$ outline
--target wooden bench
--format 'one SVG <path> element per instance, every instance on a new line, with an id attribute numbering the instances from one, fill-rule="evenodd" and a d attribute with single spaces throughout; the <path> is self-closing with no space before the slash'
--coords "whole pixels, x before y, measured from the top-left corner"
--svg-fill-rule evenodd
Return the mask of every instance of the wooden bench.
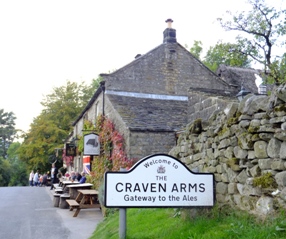
<path id="1" fill-rule="evenodd" d="M 71 199 L 67 199 L 66 201 L 69 205 L 70 207 L 70 211 L 73 211 L 73 209 L 76 209 L 76 211 L 73 216 L 74 217 L 76 217 L 80 211 L 79 204 L 76 200 Z"/>

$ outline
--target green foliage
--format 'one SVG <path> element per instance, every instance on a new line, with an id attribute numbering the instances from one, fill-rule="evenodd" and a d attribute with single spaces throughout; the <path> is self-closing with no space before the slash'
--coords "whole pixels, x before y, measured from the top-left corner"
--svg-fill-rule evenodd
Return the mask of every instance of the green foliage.
<path id="1" fill-rule="evenodd" d="M 257 177 L 253 179 L 253 184 L 255 187 L 268 188 L 276 188 L 277 186 L 277 184 L 275 180 L 270 172 L 267 173 L 259 177 Z"/>
<path id="2" fill-rule="evenodd" d="M 101 83 L 103 80 L 103 79 L 100 75 L 97 79 L 93 79 L 92 82 L 92 87 L 90 89 L 91 91 L 94 91 L 99 88 Z M 94 92 L 90 92 L 92 93 Z"/>
<path id="3" fill-rule="evenodd" d="M 92 170 L 91 174 L 87 177 L 87 181 L 93 183 L 96 189 L 98 189 L 102 183 L 104 174 L 107 171 L 119 171 L 121 167 L 125 168 L 129 168 L 133 165 L 134 161 L 127 158 L 124 148 L 124 139 L 120 133 L 115 129 L 114 125 L 111 120 L 104 116 L 100 115 L 96 120 L 96 124 L 94 127 L 90 122 L 86 121 L 84 125 L 84 129 L 88 129 L 99 135 L 101 151 L 99 156 L 95 156 L 93 160 L 92 166 Z M 82 148 L 83 142 L 80 140 L 80 151 Z"/>
<path id="4" fill-rule="evenodd" d="M 202 42 L 200 41 L 195 40 L 193 45 L 190 49 L 190 52 L 198 59 L 200 59 L 200 55 L 201 55 L 203 49 L 202 46 Z"/>
<path id="5" fill-rule="evenodd" d="M 285 70 L 281 69 L 281 64 L 284 65 L 280 58 L 273 55 L 273 47 L 283 47 L 285 43 L 284 37 L 286 33 L 286 26 L 285 22 L 286 16 L 286 9 L 278 10 L 271 6 L 267 5 L 264 0 L 248 0 L 248 2 L 251 7 L 251 11 L 244 11 L 234 14 L 228 12 L 232 20 L 218 18 L 218 20 L 223 28 L 228 31 L 237 31 L 241 33 L 236 39 L 237 48 L 235 48 L 235 51 L 245 56 L 249 56 L 254 60 L 264 66 L 264 71 L 268 81 L 278 83 L 285 81 Z M 282 52 L 283 55 L 286 52 Z"/>
<path id="6" fill-rule="evenodd" d="M 282 57 L 278 60 L 277 59 L 273 61 L 269 68 L 270 68 L 271 74 L 268 74 L 268 79 L 267 79 L 269 83 L 274 83 L 276 82 L 281 83 L 285 83 L 286 81 L 286 53 L 284 53 Z"/>
<path id="7" fill-rule="evenodd" d="M 29 175 L 26 163 L 20 160 L 19 159 L 18 154 L 18 150 L 20 146 L 20 143 L 18 142 L 11 144 L 8 150 L 8 157 L 7 159 L 10 163 L 11 168 L 10 173 L 10 178 L 8 186 L 24 186 L 28 185 L 28 177 Z"/>
<path id="8" fill-rule="evenodd" d="M 210 47 L 205 56 L 203 62 L 206 66 L 214 72 L 216 72 L 217 68 L 222 64 L 230 66 L 245 67 L 249 67 L 251 62 L 246 55 L 243 55 L 238 52 L 237 51 L 238 46 L 235 44 L 227 43 L 223 43 L 220 39 L 214 47 Z"/>
<path id="9" fill-rule="evenodd" d="M 15 121 L 16 117 L 15 117 L 13 112 L 4 112 L 4 110 L 2 109 L 0 109 L 0 156 L 3 156 L 1 157 L 6 158 L 7 156 L 7 151 L 10 145 L 13 141 L 15 137 L 17 132 L 15 128 Z"/>
<path id="10" fill-rule="evenodd" d="M 52 93 L 47 95 L 41 103 L 44 108 L 39 116 L 35 118 L 30 126 L 30 131 L 26 134 L 23 142 L 19 150 L 19 156 L 21 160 L 27 163 L 29 170 L 34 169 L 39 169 L 41 173 L 50 170 L 51 163 L 57 161 L 56 166 L 59 168 L 62 164 L 61 152 L 54 150 L 63 148 L 63 140 L 66 139 L 69 134 L 72 130 L 72 124 L 80 114 L 89 101 L 95 90 L 95 86 L 94 83 L 91 87 L 87 86 L 83 83 L 79 84 L 74 82 L 67 81 L 65 86 L 54 88 Z"/>
<path id="11" fill-rule="evenodd" d="M 12 169 L 12 167 L 9 161 L 10 160 L 5 159 L 2 157 L 0 157 L 0 186 L 8 186 L 10 181 Z"/>
<path id="12" fill-rule="evenodd" d="M 18 142 L 16 143 L 12 143 L 7 151 L 7 158 L 0 157 L 0 186 L 24 186 L 28 185 L 28 175 L 27 168 L 25 163 L 19 160 L 18 153 L 18 148 L 20 147 L 20 143 Z"/>

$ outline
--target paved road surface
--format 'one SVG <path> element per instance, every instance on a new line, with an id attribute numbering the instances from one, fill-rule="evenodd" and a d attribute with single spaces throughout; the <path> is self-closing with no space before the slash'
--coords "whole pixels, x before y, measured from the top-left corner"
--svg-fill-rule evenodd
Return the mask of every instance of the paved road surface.
<path id="1" fill-rule="evenodd" d="M 92 234 L 96 228 L 97 224 L 103 220 L 101 211 L 98 209 L 83 209 L 76 218 L 72 217 L 73 213 L 67 209 L 62 209 L 53 207 L 53 190 L 50 190 L 49 187 L 0 187 L 0 238 L 7 239 L 88 239 Z"/>

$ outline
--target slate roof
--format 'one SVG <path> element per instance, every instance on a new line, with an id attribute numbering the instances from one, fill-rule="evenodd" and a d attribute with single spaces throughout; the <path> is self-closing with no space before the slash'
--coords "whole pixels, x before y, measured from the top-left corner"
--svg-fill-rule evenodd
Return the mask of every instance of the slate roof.
<path id="1" fill-rule="evenodd" d="M 170 100 L 150 99 L 147 98 L 129 97 L 117 95 L 113 95 L 107 94 L 106 96 L 108 97 L 116 111 L 119 113 L 126 125 L 130 130 L 139 131 L 175 131 L 184 127 L 187 123 L 187 101 Z"/>
<path id="2" fill-rule="evenodd" d="M 240 87 L 243 83 L 244 88 L 252 92 L 253 93 L 258 93 L 258 89 L 255 83 L 256 78 L 254 74 L 260 75 L 260 73 L 258 70 L 250 68 L 235 67 L 223 65 L 220 65 L 217 70 L 216 74 L 229 84 L 239 86 L 240 91 Z"/>

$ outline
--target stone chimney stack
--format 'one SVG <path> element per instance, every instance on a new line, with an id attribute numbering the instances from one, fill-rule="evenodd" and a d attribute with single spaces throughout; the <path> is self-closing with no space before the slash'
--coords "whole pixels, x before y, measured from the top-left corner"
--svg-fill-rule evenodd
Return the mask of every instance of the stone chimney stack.
<path id="1" fill-rule="evenodd" d="M 164 31 L 163 34 L 164 36 L 163 43 L 174 43 L 178 42 L 176 40 L 176 30 L 172 28 L 172 24 L 173 20 L 171 19 L 167 19 L 165 22 L 167 23 L 167 27 Z"/>

